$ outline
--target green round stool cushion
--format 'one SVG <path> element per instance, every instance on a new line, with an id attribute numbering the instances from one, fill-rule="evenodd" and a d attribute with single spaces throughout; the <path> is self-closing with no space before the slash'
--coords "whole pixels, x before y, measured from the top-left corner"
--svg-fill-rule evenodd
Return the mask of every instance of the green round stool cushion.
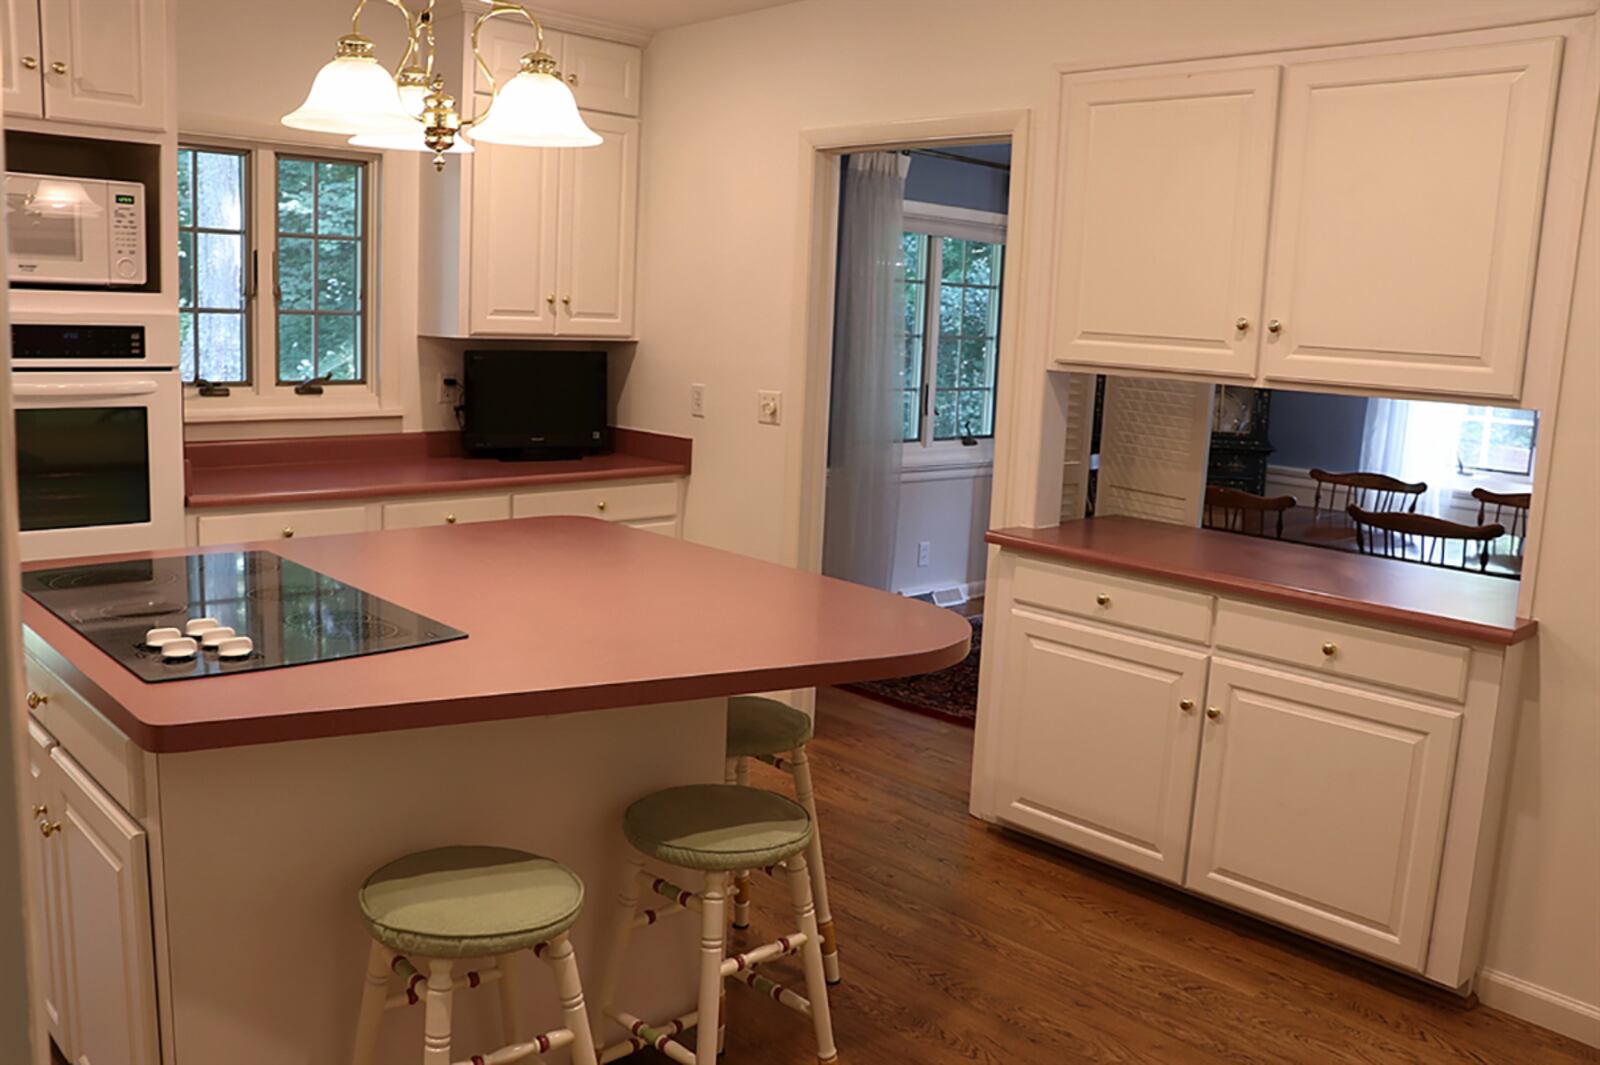
<path id="1" fill-rule="evenodd" d="M 505 954 L 535 946 L 569 929 L 579 919 L 585 888 L 575 873 L 556 861 L 517 850 L 486 846 L 451 846 L 407 855 L 373 872 L 359 892 L 359 902 L 368 927 L 376 940 L 393 950 L 436 958 L 478 957 Z"/>
<path id="2" fill-rule="evenodd" d="M 778 863 L 803 850 L 810 842 L 813 827 L 804 808 L 786 797 L 762 789 L 724 784 L 679 786 L 654 793 L 630 805 L 623 820 L 628 841 L 643 854 L 679 867 L 708 872 L 748 870 Z"/>
<path id="3" fill-rule="evenodd" d="M 778 755 L 792 751 L 808 742 L 813 736 L 813 720 L 804 713 L 774 699 L 754 696 L 736 696 L 729 699 L 727 723 L 727 744 L 726 757 L 753 757 Z"/>

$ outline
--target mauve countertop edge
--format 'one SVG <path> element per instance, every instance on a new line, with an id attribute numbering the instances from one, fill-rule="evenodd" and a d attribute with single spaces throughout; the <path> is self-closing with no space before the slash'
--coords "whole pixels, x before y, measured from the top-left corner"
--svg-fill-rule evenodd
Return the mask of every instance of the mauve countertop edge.
<path id="1" fill-rule="evenodd" d="M 329 662 L 211 678 L 146 684 L 28 596 L 22 597 L 26 648 L 140 747 L 158 754 L 634 706 L 887 678 L 947 668 L 967 656 L 972 631 L 966 619 L 937 607 L 775 564 L 594 519 L 551 517 L 73 559 L 28 564 L 26 570 L 102 561 L 257 549 L 279 554 L 470 633 L 465 640 Z"/>
<path id="2" fill-rule="evenodd" d="M 612 453 L 568 460 L 516 463 L 463 455 L 458 433 L 438 432 L 279 440 L 194 441 L 185 446 L 185 506 L 197 510 L 418 496 L 616 480 L 689 476 L 691 471 L 692 440 L 617 427 Z M 335 446 L 347 457 L 332 462 L 315 458 Z"/>
<path id="3" fill-rule="evenodd" d="M 1014 527 L 988 531 L 986 542 L 1013 550 L 1073 561 L 1244 597 L 1256 598 L 1432 634 L 1509 646 L 1534 636 L 1537 621 L 1516 616 L 1518 581 L 1274 540 L 1118 516 L 1091 518 L 1043 528 Z"/>

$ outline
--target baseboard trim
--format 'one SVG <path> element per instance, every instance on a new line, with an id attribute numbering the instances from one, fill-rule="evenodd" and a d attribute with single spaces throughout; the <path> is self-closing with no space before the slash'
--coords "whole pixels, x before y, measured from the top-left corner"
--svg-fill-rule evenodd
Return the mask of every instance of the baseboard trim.
<path id="1" fill-rule="evenodd" d="M 1577 1040 L 1592 1047 L 1600 1048 L 1600 1006 L 1583 1002 L 1503 972 L 1485 968 L 1479 970 L 1475 990 L 1482 1004 Z"/>

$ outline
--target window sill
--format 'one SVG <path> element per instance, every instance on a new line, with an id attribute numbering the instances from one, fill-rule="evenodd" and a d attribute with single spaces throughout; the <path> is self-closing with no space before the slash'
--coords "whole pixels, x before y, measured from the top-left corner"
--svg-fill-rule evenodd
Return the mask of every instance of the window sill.
<path id="1" fill-rule="evenodd" d="M 905 445 L 902 455 L 902 478 L 921 479 L 939 479 L 949 477 L 979 477 L 993 468 L 993 439 L 982 439 L 976 446 L 966 447 L 955 441 L 943 441 L 927 446 L 911 443 Z"/>
<path id="2" fill-rule="evenodd" d="M 236 422 L 289 422 L 364 419 L 401 419 L 405 413 L 398 407 L 385 407 L 373 402 L 358 404 L 321 405 L 310 399 L 304 402 L 268 404 L 237 404 L 221 403 L 214 406 L 203 406 L 190 395 L 185 401 L 184 420 L 186 424 L 206 424 Z"/>

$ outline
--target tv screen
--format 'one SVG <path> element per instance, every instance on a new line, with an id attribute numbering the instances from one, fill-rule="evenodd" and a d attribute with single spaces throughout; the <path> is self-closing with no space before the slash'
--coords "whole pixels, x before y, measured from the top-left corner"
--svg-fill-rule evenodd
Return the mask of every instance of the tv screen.
<path id="1" fill-rule="evenodd" d="M 609 450 L 610 438 L 607 415 L 606 353 L 583 351 L 468 351 L 464 355 L 463 400 L 463 443 L 469 452 L 531 458 L 566 457 Z"/>

